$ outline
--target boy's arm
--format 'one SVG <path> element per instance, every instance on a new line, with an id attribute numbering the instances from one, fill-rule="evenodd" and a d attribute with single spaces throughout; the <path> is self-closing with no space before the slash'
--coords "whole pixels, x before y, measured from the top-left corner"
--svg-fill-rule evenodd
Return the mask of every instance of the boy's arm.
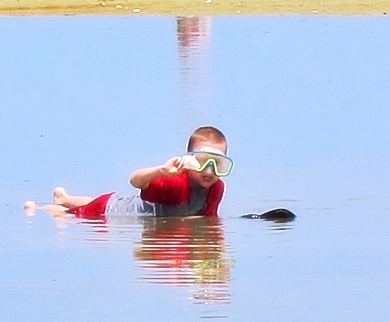
<path id="1" fill-rule="evenodd" d="M 206 202 L 206 208 L 203 213 L 203 215 L 208 216 L 218 215 L 218 209 L 221 202 L 222 201 L 225 189 L 225 185 L 223 181 L 219 180 L 216 183 L 210 187 L 207 197 Z"/>
<path id="2" fill-rule="evenodd" d="M 182 166 L 184 165 L 180 162 L 182 158 L 178 157 L 174 157 L 169 160 L 163 165 L 152 167 L 140 169 L 134 172 L 131 176 L 129 182 L 136 188 L 142 189 L 146 189 L 151 181 L 157 178 L 164 177 L 175 176 L 187 171 L 187 168 Z"/>

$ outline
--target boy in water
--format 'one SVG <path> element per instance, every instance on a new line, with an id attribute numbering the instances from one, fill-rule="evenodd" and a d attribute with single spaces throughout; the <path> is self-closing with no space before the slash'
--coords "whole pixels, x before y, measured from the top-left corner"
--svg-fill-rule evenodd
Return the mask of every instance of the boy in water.
<path id="1" fill-rule="evenodd" d="M 76 216 L 91 218 L 114 213 L 124 214 L 129 213 L 141 214 L 148 213 L 160 216 L 170 216 L 201 215 L 210 216 L 218 214 L 218 209 L 224 193 L 224 184 L 220 177 L 228 175 L 233 165 L 232 160 L 226 156 L 227 150 L 227 139 L 221 131 L 211 126 L 199 127 L 190 137 L 187 146 L 187 153 L 196 159 L 197 165 L 194 170 L 189 168 L 184 161 L 185 157 L 173 157 L 163 165 L 140 169 L 134 172 L 130 178 L 130 183 L 135 187 L 140 189 L 140 196 L 120 197 L 113 192 L 102 195 L 95 199 L 88 197 L 77 197 L 69 195 L 63 187 L 57 187 L 53 193 L 53 207 L 45 210 L 55 210 L 75 214 Z M 27 202 L 24 207 L 28 208 Z"/>

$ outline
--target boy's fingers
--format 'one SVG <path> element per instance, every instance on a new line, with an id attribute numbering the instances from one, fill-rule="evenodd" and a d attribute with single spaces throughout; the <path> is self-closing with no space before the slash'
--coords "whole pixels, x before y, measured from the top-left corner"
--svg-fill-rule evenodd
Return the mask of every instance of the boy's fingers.
<path id="1" fill-rule="evenodd" d="M 173 166 L 173 167 L 170 168 L 168 172 L 172 174 L 175 173 L 179 172 L 178 171 L 178 168 L 177 168 Z"/>
<path id="2" fill-rule="evenodd" d="M 184 162 L 183 158 L 180 158 L 178 167 L 179 169 L 183 167 L 184 163 Z"/>
<path id="3" fill-rule="evenodd" d="M 169 168 L 168 173 L 171 174 L 179 174 L 188 170 L 188 168 L 185 164 L 184 159 L 181 157 L 174 157 L 168 161 L 169 165 Z"/>

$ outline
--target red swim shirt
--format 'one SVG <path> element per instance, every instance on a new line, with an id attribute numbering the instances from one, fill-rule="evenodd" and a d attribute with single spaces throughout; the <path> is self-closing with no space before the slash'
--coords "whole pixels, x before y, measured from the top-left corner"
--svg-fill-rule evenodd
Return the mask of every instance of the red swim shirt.
<path id="1" fill-rule="evenodd" d="M 141 197 L 143 200 L 155 203 L 169 205 L 178 205 L 189 201 L 190 195 L 190 188 L 188 174 L 184 173 L 177 176 L 160 178 L 154 179 L 147 188 L 141 191 Z M 206 208 L 201 214 L 207 216 L 218 215 L 218 208 L 224 193 L 224 185 L 223 181 L 219 180 L 208 189 L 206 200 Z"/>

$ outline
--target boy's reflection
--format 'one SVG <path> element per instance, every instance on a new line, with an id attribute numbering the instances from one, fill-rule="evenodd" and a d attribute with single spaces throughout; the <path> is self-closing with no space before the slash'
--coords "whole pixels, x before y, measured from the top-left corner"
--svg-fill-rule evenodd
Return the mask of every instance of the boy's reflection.
<path id="1" fill-rule="evenodd" d="M 193 298 L 195 299 L 195 303 L 220 304 L 229 302 L 228 284 L 230 279 L 230 270 L 232 262 L 226 255 L 226 245 L 222 226 L 219 217 L 193 217 L 189 218 L 177 217 L 164 218 L 158 217 L 143 218 L 143 230 L 140 240 L 135 242 L 134 257 L 144 271 L 140 279 L 144 282 L 171 285 L 191 285 L 195 286 Z"/>

